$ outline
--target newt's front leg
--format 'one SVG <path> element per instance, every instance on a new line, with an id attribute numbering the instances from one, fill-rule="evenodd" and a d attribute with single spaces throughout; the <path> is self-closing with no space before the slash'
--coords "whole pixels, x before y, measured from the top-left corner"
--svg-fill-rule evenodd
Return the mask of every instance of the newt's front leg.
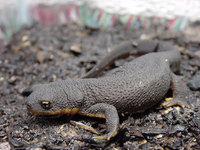
<path id="1" fill-rule="evenodd" d="M 116 135 L 119 128 L 119 118 L 118 113 L 115 107 L 111 105 L 103 103 L 99 103 L 92 106 L 89 109 L 79 112 L 80 116 L 81 115 L 92 117 L 105 118 L 106 120 L 106 128 L 107 134 L 100 136 L 93 137 L 94 139 L 103 140 L 110 140 L 110 138 L 115 136 Z"/>
<path id="2" fill-rule="evenodd" d="M 188 88 L 182 79 L 178 76 L 173 73 L 171 73 L 172 75 L 172 82 L 173 98 L 171 98 L 167 99 L 167 102 L 165 102 L 164 101 L 163 106 L 168 107 L 170 107 L 176 105 L 180 106 L 184 108 L 185 107 L 189 108 L 190 107 L 189 104 L 188 100 L 189 98 L 189 90 Z"/>

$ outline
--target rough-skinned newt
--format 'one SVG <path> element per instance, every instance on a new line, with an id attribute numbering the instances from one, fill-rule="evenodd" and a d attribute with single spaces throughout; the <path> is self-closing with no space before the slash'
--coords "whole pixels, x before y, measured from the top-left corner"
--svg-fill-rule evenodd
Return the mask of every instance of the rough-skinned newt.
<path id="1" fill-rule="evenodd" d="M 131 113 L 142 112 L 160 102 L 165 96 L 171 86 L 173 87 L 173 100 L 164 103 L 166 107 L 175 105 L 179 105 L 183 107 L 188 106 L 188 95 L 189 91 L 184 82 L 176 75 L 171 71 L 179 67 L 181 57 L 179 51 L 173 46 L 167 43 L 150 40 L 139 40 L 137 41 L 128 41 L 121 44 L 116 47 L 90 71 L 82 78 L 78 79 L 72 79 L 62 80 L 46 84 L 35 85 L 23 91 L 23 96 L 28 96 L 26 100 L 26 104 L 29 111 L 35 114 L 40 115 L 72 114 L 78 114 L 91 117 L 105 118 L 106 120 L 107 133 L 105 135 L 93 137 L 95 139 L 102 139 L 107 140 L 116 135 L 119 127 L 119 118 L 118 113 Z M 108 65 L 116 59 L 129 54 L 145 54 L 122 66 L 112 70 L 111 72 L 104 76 L 96 78 L 99 73 Z"/>

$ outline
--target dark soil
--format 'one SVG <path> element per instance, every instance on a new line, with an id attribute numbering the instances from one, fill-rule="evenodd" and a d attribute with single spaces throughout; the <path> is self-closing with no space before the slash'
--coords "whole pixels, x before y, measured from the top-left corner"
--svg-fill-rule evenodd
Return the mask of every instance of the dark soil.
<path id="1" fill-rule="evenodd" d="M 33 148 L 46 149 L 134 149 L 200 149 L 200 85 L 198 84 L 200 80 L 200 40 L 198 36 L 200 32 L 198 27 L 182 32 L 172 32 L 160 27 L 154 27 L 150 29 L 126 29 L 119 25 L 111 28 L 101 29 L 94 29 L 83 27 L 74 24 L 66 26 L 51 26 L 45 27 L 41 25 L 35 25 L 29 28 L 25 27 L 14 35 L 13 39 L 7 47 L 0 50 L 0 145 L 0 149 L 7 149 L 11 148 L 18 149 L 29 149 Z M 117 136 L 106 143 L 97 144 L 84 141 L 81 137 L 87 135 L 91 135 L 92 133 L 71 124 L 70 120 L 81 122 L 94 128 L 100 130 L 105 129 L 104 120 L 93 118 L 89 118 L 77 115 L 73 116 L 64 115 L 60 116 L 44 117 L 36 116 L 28 112 L 24 103 L 24 97 L 20 94 L 25 88 L 38 83 L 48 83 L 59 79 L 74 78 L 79 78 L 94 66 L 100 58 L 106 54 L 107 50 L 113 46 L 130 39 L 157 39 L 167 41 L 179 47 L 182 54 L 182 60 L 179 74 L 183 77 L 191 90 L 191 96 L 190 101 L 193 107 L 189 109 L 177 107 L 173 107 L 165 109 L 159 104 L 151 109 L 144 113 L 124 116 L 121 116 L 120 121 L 125 124 L 120 130 Z M 117 67 L 133 59 L 133 56 L 129 58 L 117 61 L 110 67 L 107 70 Z"/>

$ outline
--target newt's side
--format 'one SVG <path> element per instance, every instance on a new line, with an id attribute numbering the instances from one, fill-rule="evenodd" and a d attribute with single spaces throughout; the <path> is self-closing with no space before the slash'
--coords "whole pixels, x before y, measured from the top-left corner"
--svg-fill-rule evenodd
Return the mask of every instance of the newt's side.
<path id="1" fill-rule="evenodd" d="M 86 79 L 70 79 L 54 82 L 48 84 L 34 85 L 33 87 L 26 89 L 23 93 L 23 95 L 28 96 L 26 100 L 27 107 L 30 112 L 40 115 L 72 114 L 77 114 L 92 117 L 106 118 L 107 134 L 97 137 L 93 137 L 96 139 L 103 139 L 108 140 L 112 137 L 115 136 L 119 127 L 119 120 L 118 113 L 129 113 L 142 112 L 156 104 L 163 99 L 172 84 L 173 90 L 173 100 L 166 102 L 165 106 L 179 105 L 183 107 L 187 106 L 188 94 L 188 89 L 182 80 L 171 71 L 171 69 L 177 69 L 180 61 L 180 53 L 174 47 L 167 43 L 148 40 L 144 41 L 129 41 L 123 43 L 117 47 L 98 64 L 84 77 Z M 117 58 L 124 55 L 131 54 L 142 54 L 152 52 L 137 58 L 123 66 L 112 70 L 111 72 L 104 76 L 99 78 L 88 78 L 91 77 L 96 77 L 103 68 Z"/>

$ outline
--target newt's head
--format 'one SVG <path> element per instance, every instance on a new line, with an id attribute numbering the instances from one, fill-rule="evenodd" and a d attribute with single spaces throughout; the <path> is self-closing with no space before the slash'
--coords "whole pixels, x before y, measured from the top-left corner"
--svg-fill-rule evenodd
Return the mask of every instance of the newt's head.
<path id="1" fill-rule="evenodd" d="M 78 112 L 83 99 L 83 95 L 79 89 L 71 85 L 69 87 L 65 86 L 64 86 L 58 82 L 52 82 L 54 83 L 46 84 L 34 85 L 34 86 L 23 91 L 22 95 L 27 96 L 28 96 L 26 100 L 27 109 L 31 112 L 35 114 L 42 115 L 47 115 L 66 114 L 74 114 Z"/>

